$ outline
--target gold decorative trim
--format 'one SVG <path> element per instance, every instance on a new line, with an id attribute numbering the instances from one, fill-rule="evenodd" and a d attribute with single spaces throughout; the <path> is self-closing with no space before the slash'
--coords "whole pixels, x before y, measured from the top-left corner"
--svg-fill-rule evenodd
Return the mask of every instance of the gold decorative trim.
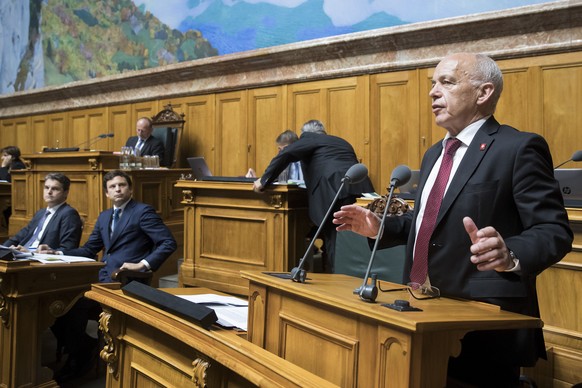
<path id="1" fill-rule="evenodd" d="M 192 362 L 193 370 L 192 382 L 194 383 L 197 388 L 204 388 L 208 385 L 206 385 L 207 370 L 211 365 L 209 362 L 200 358 L 198 358 Z"/>
<path id="2" fill-rule="evenodd" d="M 271 206 L 275 208 L 281 208 L 283 203 L 282 195 L 280 194 L 275 194 L 271 195 Z"/>
<path id="3" fill-rule="evenodd" d="M 194 196 L 192 192 L 192 190 L 183 190 L 182 193 L 183 198 L 183 202 L 188 203 L 193 203 L 194 201 Z"/>
<path id="4" fill-rule="evenodd" d="M 96 171 L 98 168 L 98 163 L 97 159 L 93 158 L 89 158 L 88 160 L 89 164 L 89 168 L 94 171 Z"/>
<path id="5" fill-rule="evenodd" d="M 118 378 L 118 363 L 119 359 L 118 354 L 118 347 L 116 341 L 110 332 L 110 324 L 111 314 L 107 312 L 103 311 L 100 315 L 99 322 L 99 329 L 102 333 L 105 344 L 104 348 L 100 352 L 100 356 L 102 360 L 106 363 L 108 368 L 108 372 L 116 379 Z"/>

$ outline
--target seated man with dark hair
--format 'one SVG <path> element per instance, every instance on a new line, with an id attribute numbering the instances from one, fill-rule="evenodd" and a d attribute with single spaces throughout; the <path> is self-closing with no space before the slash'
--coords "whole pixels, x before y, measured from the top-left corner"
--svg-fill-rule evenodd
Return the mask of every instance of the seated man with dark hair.
<path id="1" fill-rule="evenodd" d="M 29 223 L 14 236 L 5 241 L 3 245 L 22 251 L 35 251 L 40 243 L 56 247 L 60 250 L 70 250 L 78 247 L 82 234 L 83 224 L 78 212 L 66 202 L 69 193 L 70 181 L 68 177 L 61 173 L 50 173 L 45 176 L 43 195 L 47 207 L 40 210 L 35 214 Z"/>
<path id="2" fill-rule="evenodd" d="M 55 250 L 46 245 L 40 246 L 39 250 L 44 253 L 61 254 L 94 258 L 103 250 L 103 261 L 106 265 L 100 270 L 99 282 L 112 282 L 111 274 L 120 268 L 139 271 L 157 270 L 163 263 L 177 248 L 176 242 L 170 231 L 152 207 L 132 199 L 132 178 L 123 171 L 115 170 L 109 172 L 104 176 L 103 185 L 106 195 L 113 203 L 113 208 L 104 211 L 99 215 L 88 241 L 79 248 L 60 251 Z M 89 319 L 99 307 L 97 302 L 82 297 L 69 312 L 58 319 L 54 326 L 53 331 L 62 342 L 69 355 L 66 366 L 54 376 L 59 383 L 81 376 L 92 366 L 92 361 L 96 361 L 97 351 L 97 342 L 85 333 L 86 326 Z"/>

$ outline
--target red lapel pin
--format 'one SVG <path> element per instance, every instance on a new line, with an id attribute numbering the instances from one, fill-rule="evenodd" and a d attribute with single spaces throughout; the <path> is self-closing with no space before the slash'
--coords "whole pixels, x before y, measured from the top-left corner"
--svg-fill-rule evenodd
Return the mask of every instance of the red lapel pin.
<path id="1" fill-rule="evenodd" d="M 483 151 L 486 149 L 487 144 L 485 143 L 481 143 L 480 146 L 480 150 Z"/>

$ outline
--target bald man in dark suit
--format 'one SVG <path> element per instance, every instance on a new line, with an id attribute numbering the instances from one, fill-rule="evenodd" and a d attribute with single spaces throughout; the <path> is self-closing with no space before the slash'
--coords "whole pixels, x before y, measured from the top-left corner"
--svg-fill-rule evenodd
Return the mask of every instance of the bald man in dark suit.
<path id="1" fill-rule="evenodd" d="M 481 54 L 459 53 L 445 58 L 436 67 L 433 77 L 433 86 L 429 94 L 436 123 L 447 131 L 445 138 L 431 147 L 423 156 L 419 186 L 414 212 L 387 219 L 386 227 L 379 243 L 381 248 L 407 243 L 403 283 L 422 283 L 419 287 L 433 290 L 437 288 L 443 296 L 466 298 L 498 305 L 501 309 L 536 317 L 540 316 L 536 287 L 536 275 L 560 260 L 571 250 L 573 237 L 558 184 L 553 175 L 553 165 L 548 143 L 538 134 L 522 132 L 496 121 L 493 114 L 503 87 L 502 72 L 491 58 Z M 520 329 L 470 332 L 463 339 L 460 357 L 449 359 L 449 381 L 462 386 L 505 387 L 519 386 L 520 366 L 533 366 L 539 357 L 546 358 L 542 329 Z M 368 210 L 353 206 L 346 206 L 334 215 L 338 230 L 350 230 L 371 238 L 376 236 L 380 220 Z M 440 185 L 442 167 L 449 157 L 452 161 L 446 185 Z M 446 189 L 441 203 L 433 207 L 434 188 L 440 186 Z M 458 143 L 458 150 L 446 155 L 444 150 L 450 142 Z M 424 233 L 425 220 L 434 218 L 434 226 L 430 233 Z"/>

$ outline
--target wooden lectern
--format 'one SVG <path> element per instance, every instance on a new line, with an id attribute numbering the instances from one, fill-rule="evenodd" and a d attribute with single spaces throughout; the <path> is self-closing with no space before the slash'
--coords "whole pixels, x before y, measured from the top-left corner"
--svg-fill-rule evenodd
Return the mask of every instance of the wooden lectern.
<path id="1" fill-rule="evenodd" d="M 288 271 L 297 264 L 307 247 L 306 237 L 310 227 L 310 223 L 307 212 L 307 198 L 305 190 L 296 186 L 276 185 L 261 194 L 254 193 L 252 183 L 243 183 L 183 180 L 178 182 L 175 186 L 183 191 L 184 221 L 184 261 L 181 272 L 183 285 L 201 286 L 240 295 L 248 295 L 248 282 L 240 277 L 240 270 Z"/>
<path id="2" fill-rule="evenodd" d="M 207 330 L 186 319 L 125 294 L 116 284 L 104 285 L 94 284 L 86 296 L 101 303 L 104 311 L 100 319 L 100 328 L 106 343 L 101 355 L 108 365 L 107 387 L 179 387 L 183 388 L 218 387 L 236 387 L 240 388 L 263 387 L 327 388 L 336 386 L 321 378 L 247 341 L 243 334 L 213 326 Z M 163 290 L 175 294 L 215 293 L 211 290 L 200 288 L 180 288 Z"/>
<path id="3" fill-rule="evenodd" d="M 243 272 L 242 276 L 250 281 L 248 337 L 250 341 L 295 364 L 341 387 L 445 387 L 448 358 L 460 354 L 460 341 L 468 331 L 479 330 L 541 327 L 542 323 L 540 319 L 502 311 L 496 306 L 483 303 L 443 298 L 426 300 L 414 300 L 406 290 L 382 293 L 374 304 L 365 302 L 352 292 L 362 284 L 362 279 L 336 274 L 309 274 L 307 283 L 297 283 L 260 272 Z M 423 311 L 402 312 L 383 307 L 382 303 L 393 303 L 395 299 L 406 300 Z M 386 288 L 403 288 L 399 284 L 385 283 Z"/>
<path id="4" fill-rule="evenodd" d="M 90 288 L 90 284 L 98 281 L 98 273 L 103 264 L 99 262 L 88 262 L 61 264 L 42 264 L 29 261 L 0 261 L 0 351 L 0 387 L 22 387 L 27 386 L 58 387 L 52 376 L 52 371 L 41 364 L 41 334 L 54 323 L 56 318 L 66 313 L 78 298 Z"/>

